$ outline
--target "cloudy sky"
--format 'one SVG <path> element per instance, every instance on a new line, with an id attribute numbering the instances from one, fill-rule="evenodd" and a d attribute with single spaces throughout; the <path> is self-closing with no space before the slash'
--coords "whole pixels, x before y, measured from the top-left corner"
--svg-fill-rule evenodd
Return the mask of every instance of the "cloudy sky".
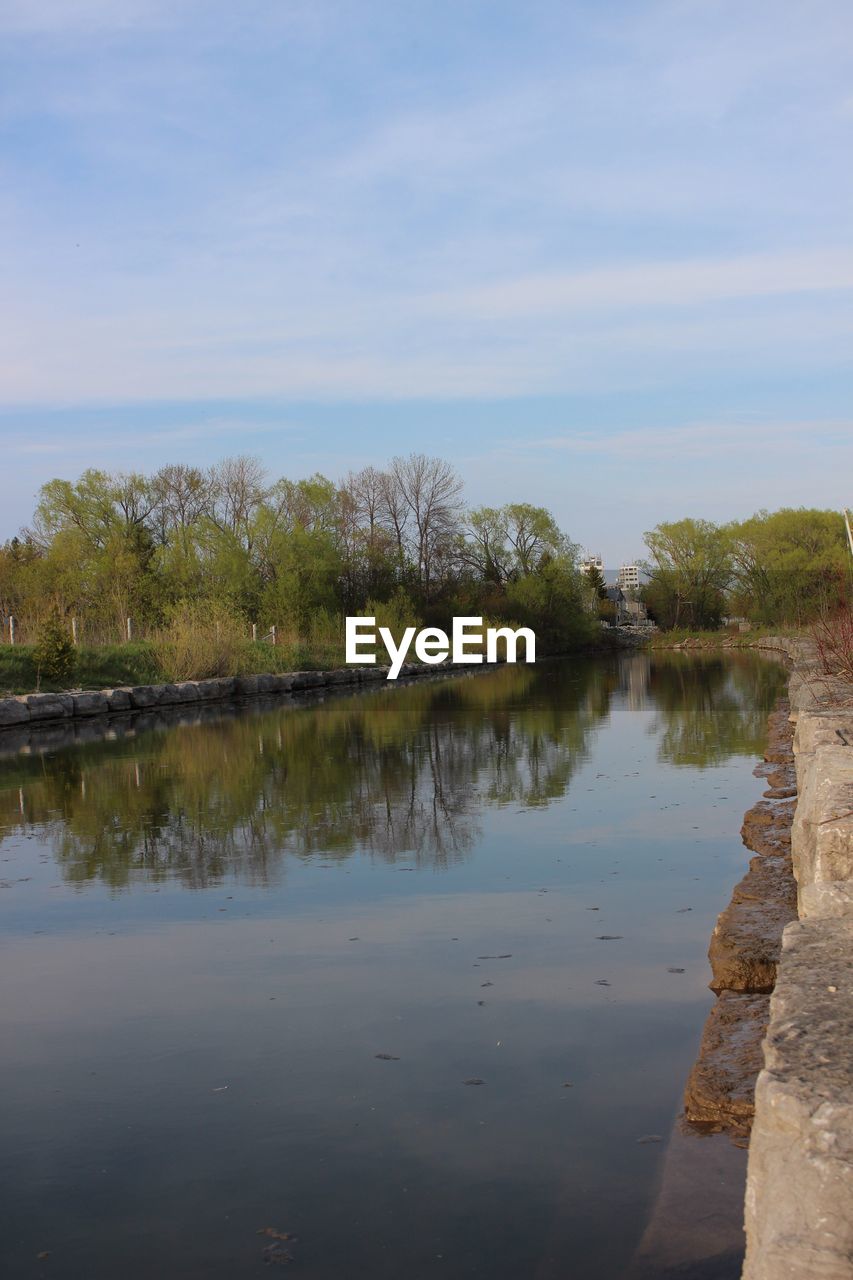
<path id="1" fill-rule="evenodd" d="M 330 474 L 414 450 L 438 453 L 458 465 L 471 502 L 525 500 L 551 507 L 570 536 L 616 562 L 642 553 L 644 529 L 687 513 L 722 520 L 766 506 L 853 504 L 853 7 L 846 0 L 317 0 L 0 0 L 0 539 L 28 520 L 38 486 L 53 475 L 73 477 L 87 466 L 145 470 L 175 460 L 208 463 L 235 451 L 259 455 L 275 475 Z"/>

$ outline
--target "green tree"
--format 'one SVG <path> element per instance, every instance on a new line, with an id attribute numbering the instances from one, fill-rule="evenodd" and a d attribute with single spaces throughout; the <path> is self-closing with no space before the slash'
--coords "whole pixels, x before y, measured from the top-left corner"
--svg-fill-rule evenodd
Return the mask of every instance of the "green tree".
<path id="1" fill-rule="evenodd" d="M 835 511 L 785 508 L 772 513 L 761 511 L 748 520 L 730 525 L 728 529 L 733 553 L 734 575 L 733 609 L 758 623 L 806 623 L 841 605 L 848 596 L 850 560 L 843 517 Z"/>
<path id="2" fill-rule="evenodd" d="M 733 564 L 730 533 L 709 521 L 686 518 L 679 521 L 662 523 L 643 536 L 651 554 L 650 579 L 643 595 L 653 617 L 663 627 L 687 626 L 702 629 L 719 627 L 725 606 L 725 592 L 731 580 Z"/>
<path id="3" fill-rule="evenodd" d="M 33 660 L 37 674 L 37 685 L 44 678 L 57 683 L 64 683 L 69 680 L 76 666 L 76 653 L 66 625 L 58 615 L 53 614 L 41 626 L 37 642 L 33 651 Z"/>

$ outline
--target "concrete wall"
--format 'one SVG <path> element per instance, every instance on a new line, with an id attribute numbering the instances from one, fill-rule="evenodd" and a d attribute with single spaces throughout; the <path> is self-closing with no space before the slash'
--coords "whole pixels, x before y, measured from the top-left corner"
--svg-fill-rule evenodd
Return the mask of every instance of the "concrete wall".
<path id="1" fill-rule="evenodd" d="M 744 1280 L 851 1280 L 853 1276 L 853 685 L 823 675 L 808 642 L 779 640 L 766 645 L 784 649 L 793 665 L 790 686 L 798 792 L 792 839 L 792 857 L 798 889 L 799 921 L 786 926 L 764 1050 L 765 1065 L 756 1085 L 754 1124 L 749 1152 L 745 1221 L 747 1240 Z"/>

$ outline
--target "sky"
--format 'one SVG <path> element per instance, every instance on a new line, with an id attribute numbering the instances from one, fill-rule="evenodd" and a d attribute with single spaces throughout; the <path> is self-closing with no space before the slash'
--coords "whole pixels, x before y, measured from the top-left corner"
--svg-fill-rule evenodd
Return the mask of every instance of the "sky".
<path id="1" fill-rule="evenodd" d="M 440 455 L 458 467 L 471 505 L 526 501 L 549 507 L 572 539 L 615 564 L 644 555 L 643 531 L 684 514 L 725 521 L 768 507 L 853 505 L 853 8 L 842 0 L 256 0 L 0 0 L 0 541 L 29 521 L 40 484 L 90 468 L 148 471 L 175 460 L 204 465 L 238 452 L 259 456 L 273 477 L 344 473 L 413 451 Z"/>

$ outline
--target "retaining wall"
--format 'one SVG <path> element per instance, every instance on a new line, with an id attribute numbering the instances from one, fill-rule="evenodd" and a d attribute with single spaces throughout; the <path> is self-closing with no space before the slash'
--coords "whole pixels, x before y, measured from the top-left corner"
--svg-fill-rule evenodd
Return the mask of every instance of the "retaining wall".
<path id="1" fill-rule="evenodd" d="M 853 1276 L 853 685 L 822 675 L 812 647 L 806 641 L 762 641 L 759 647 L 783 649 L 793 666 L 789 685 L 798 793 L 792 836 L 792 857 L 797 884 L 799 920 L 785 927 L 775 990 L 770 1001 L 770 1020 L 764 1044 L 764 1066 L 756 1085 L 754 1122 L 749 1151 L 745 1221 L 747 1244 L 743 1280 L 851 1280 Z"/>
<path id="2" fill-rule="evenodd" d="M 343 668 L 329 671 L 309 671 L 281 674 L 268 674 L 124 687 L 94 691 L 28 694 L 0 699 L 0 728 L 18 728 L 49 722 L 161 708 L 306 691 L 317 688 L 386 681 L 389 666 Z M 418 664 L 404 664 L 400 672 L 400 678 L 434 675 L 440 668 Z"/>

